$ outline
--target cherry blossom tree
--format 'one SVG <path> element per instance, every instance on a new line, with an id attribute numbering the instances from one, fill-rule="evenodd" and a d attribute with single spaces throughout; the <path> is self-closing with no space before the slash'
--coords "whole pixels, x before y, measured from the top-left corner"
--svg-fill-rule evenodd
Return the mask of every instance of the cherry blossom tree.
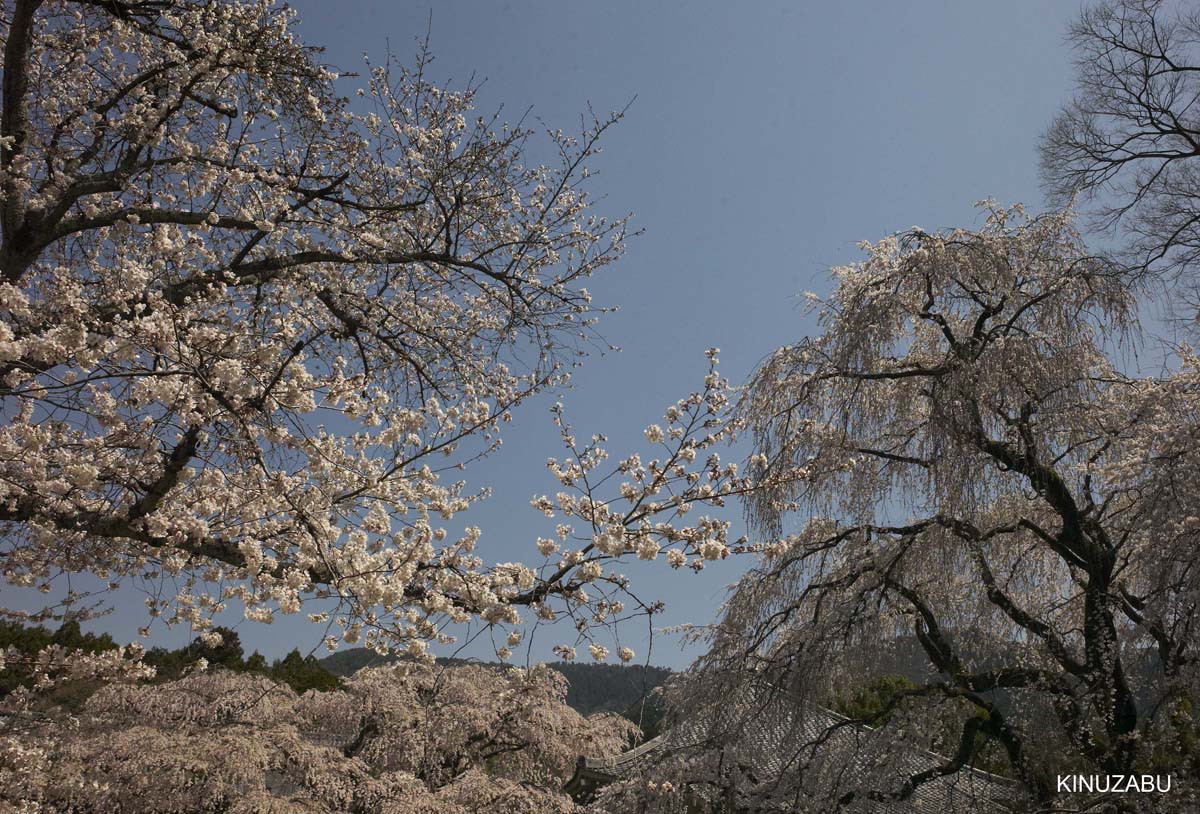
<path id="1" fill-rule="evenodd" d="M 1098 226 L 1116 228 L 1128 241 L 1118 255 L 1123 264 L 1173 283 L 1183 281 L 1191 318 L 1198 303 L 1195 265 L 1200 256 L 1200 181 L 1195 160 L 1200 142 L 1200 124 L 1194 104 L 1200 89 L 1200 13 L 1189 4 L 1147 0 L 1109 0 L 1088 5 L 1069 33 L 1077 54 L 1076 98 L 1062 110 L 1042 140 L 1042 166 L 1048 187 L 1064 202 L 1074 196 L 1089 201 Z"/>
<path id="2" fill-rule="evenodd" d="M 91 812 L 300 811 L 477 814 L 504 809 L 531 814 L 574 811 L 574 804 L 560 789 L 573 768 L 578 748 L 597 754 L 615 753 L 626 743 L 633 725 L 614 715 L 581 716 L 565 704 L 566 683 L 562 675 L 544 667 L 529 669 L 406 664 L 364 670 L 348 681 L 345 690 L 300 695 L 264 677 L 226 671 L 202 672 L 162 685 L 109 685 L 94 695 L 78 718 L 56 718 L 54 737 L 30 746 L 20 783 L 4 784 L 0 800 L 32 810 Z"/>
<path id="3" fill-rule="evenodd" d="M 12 648 L 0 649 L 0 669 L 22 668 L 35 678 L 30 687 L 20 685 L 0 698 L 0 790 L 0 801 L 18 811 L 38 811 L 37 804 L 48 767 L 48 754 L 43 745 L 57 738 L 63 718 L 69 719 L 69 715 L 50 701 L 55 690 L 73 683 L 91 682 L 109 685 L 138 681 L 153 676 L 153 669 L 140 662 L 141 648 L 135 645 L 87 654 L 79 649 L 53 645 L 23 657 Z"/>
<path id="4" fill-rule="evenodd" d="M 1200 591 L 1195 564 L 1200 530 L 1200 360 L 1186 346 L 1160 376 L 1122 373 L 1120 343 L 1137 339 L 1132 285 L 1124 272 L 1085 250 L 1069 213 L 1029 217 L 1020 209 L 987 205 L 983 228 L 933 234 L 917 229 L 865 246 L 866 260 L 834 270 L 835 291 L 825 300 L 810 295 L 823 327 L 819 335 L 777 350 L 758 370 L 739 409 L 756 434 L 752 473 L 764 486 L 750 496 L 749 517 L 765 542 L 762 563 L 735 587 L 721 621 L 708 630 L 711 649 L 674 693 L 681 720 L 723 720 L 731 733 L 753 726 L 758 704 L 731 719 L 732 701 L 772 688 L 804 704 L 832 706 L 839 694 L 892 661 L 896 648 L 915 641 L 927 664 L 866 720 L 855 760 L 839 759 L 840 771 L 803 770 L 849 720 L 770 746 L 781 771 L 773 776 L 756 767 L 716 776 L 715 764 L 685 750 L 672 756 L 679 771 L 649 775 L 659 784 L 714 787 L 747 808 L 785 804 L 859 808 L 909 798 L 927 783 L 962 773 L 982 742 L 999 747 L 1004 773 L 1018 781 L 1032 811 L 1193 810 L 1200 771 L 1192 706 L 1200 699 L 1196 665 Z M 1060 794 L 1056 773 L 1127 775 L 1146 770 L 1174 776 L 1172 794 L 1133 796 Z M 939 746 L 946 759 L 909 773 L 904 758 L 930 746 L 956 720 L 954 739 Z"/>
<path id="5" fill-rule="evenodd" d="M 560 492 L 533 498 L 533 509 L 555 520 L 552 535 L 529 541 L 523 562 L 496 562 L 477 547 L 483 532 L 458 520 L 478 498 L 458 474 L 496 447 L 516 405 L 561 383 L 592 341 L 598 314 L 583 281 L 620 257 L 628 226 L 594 213 L 585 182 L 602 133 L 620 117 L 593 118 L 578 137 L 552 130 L 538 151 L 556 159 L 545 166 L 530 161 L 535 132 L 475 113 L 475 88 L 449 89 L 431 82 L 424 48 L 411 69 L 389 62 L 341 79 L 295 36 L 293 12 L 272 2 L 9 0 L 0 16 L 4 66 L 0 122 L 0 570 L 5 585 L 56 595 L 41 611 L 4 603 L 0 615 L 22 621 L 86 617 L 105 592 L 132 582 L 147 593 L 149 624 L 189 625 L 214 647 L 230 611 L 260 623 L 304 611 L 328 638 L 429 658 L 426 643 L 450 642 L 452 624 L 489 626 L 502 660 L 523 640 L 522 623 L 569 618 L 574 630 L 558 651 L 569 659 L 580 644 L 597 660 L 634 658 L 632 649 L 592 633 L 662 604 L 635 594 L 616 562 L 633 557 L 697 569 L 730 553 L 729 522 L 699 511 L 749 489 L 749 480 L 715 451 L 731 437 L 728 384 L 717 372 L 715 350 L 702 388 L 673 404 L 645 434 L 646 451 L 609 463 L 603 435 L 579 444 L 556 406 L 565 455 L 548 463 Z M 624 723 L 585 721 L 566 709 L 558 674 L 419 667 L 359 675 L 344 692 L 300 697 L 262 677 L 196 674 L 166 686 L 137 684 L 151 674 L 132 645 L 94 655 L 57 647 L 0 655 L 30 680 L 0 701 L 0 775 L 7 803 L 30 809 L 456 812 L 570 810 L 558 788 L 579 752 L 612 751 L 628 737 Z M 49 702 L 55 687 L 81 681 L 105 684 L 77 717 Z"/>
<path id="6" fill-rule="evenodd" d="M 493 563 L 476 551 L 479 528 L 451 535 L 443 525 L 485 494 L 444 478 L 495 448 L 516 404 L 564 381 L 574 359 L 587 348 L 598 313 L 583 282 L 621 255 L 627 222 L 595 215 L 584 184 L 601 135 L 618 117 L 594 119 L 579 137 L 551 131 L 549 167 L 526 160 L 531 132 L 474 113 L 474 89 L 450 90 L 428 80 L 425 50 L 411 69 L 388 63 L 341 80 L 295 37 L 292 11 L 270 2 L 15 0 L 4 4 L 0 201 L 0 571 L 6 584 L 53 592 L 70 574 L 89 574 L 103 587 L 141 580 L 151 618 L 208 631 L 230 606 L 256 622 L 305 611 L 337 640 L 421 652 L 453 623 L 516 626 L 523 606 L 543 620 L 570 613 L 582 629 L 620 616 L 627 581 L 605 565 L 626 555 L 651 559 L 668 543 L 670 565 L 700 564 L 728 553 L 727 523 L 683 513 L 745 489 L 746 481 L 707 452 L 732 430 L 721 422 L 729 386 L 712 370 L 703 389 L 671 408 L 668 425 L 646 435 L 663 453 L 621 460 L 632 478 L 614 494 L 602 494 L 600 435 L 580 448 L 565 430 L 568 458 L 551 466 L 569 492 L 535 506 L 576 520 L 528 549 L 541 564 Z M 75 590 L 64 598 L 78 615 L 89 594 Z M 54 611 L 38 613 L 2 612 L 39 622 Z M 603 659 L 610 649 L 589 639 L 592 656 Z M 501 655 L 522 636 L 509 631 Z"/>

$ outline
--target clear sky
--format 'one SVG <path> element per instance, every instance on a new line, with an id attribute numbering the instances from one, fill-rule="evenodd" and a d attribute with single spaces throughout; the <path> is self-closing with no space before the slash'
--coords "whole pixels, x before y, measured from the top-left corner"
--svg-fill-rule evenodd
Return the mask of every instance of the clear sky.
<path id="1" fill-rule="evenodd" d="M 534 538 L 551 530 L 527 502 L 534 493 L 557 491 L 544 460 L 560 453 L 547 407 L 561 397 L 580 436 L 604 432 L 614 455 L 627 451 L 667 405 L 701 384 L 707 347 L 720 346 L 725 375 L 742 380 L 765 354 L 814 330 L 800 308 L 803 290 L 828 291 L 827 268 L 860 258 L 855 244 L 918 224 L 928 230 L 979 222 L 973 203 L 984 197 L 1042 207 L 1036 160 L 1037 138 L 1071 90 L 1071 56 L 1063 40 L 1066 24 L 1080 11 L 1077 2 L 952 0 L 793 2 L 441 2 L 297 0 L 303 39 L 326 47 L 324 61 L 343 71 L 359 70 L 366 51 L 377 64 L 387 51 L 406 58 L 430 25 L 436 79 L 485 79 L 479 106 L 485 114 L 502 105 L 505 119 L 516 120 L 528 109 L 551 127 L 574 128 L 589 102 L 599 112 L 621 108 L 636 96 L 626 118 L 606 140 L 592 189 L 606 196 L 599 206 L 607 214 L 633 213 L 644 235 L 631 241 L 626 258 L 589 284 L 599 304 L 622 306 L 600 325 L 604 338 L 625 350 L 588 359 L 569 392 L 531 403 L 518 413 L 502 450 L 476 470 L 473 483 L 493 486 L 493 498 L 469 519 L 484 529 L 479 552 L 494 562 L 532 557 Z M 699 574 L 671 571 L 662 563 L 627 571 L 669 605 L 658 625 L 711 622 L 727 587 L 749 563 L 730 559 Z M 246 623 L 238 628 L 244 644 L 274 657 L 297 645 L 310 649 L 320 634 L 295 619 L 268 627 Z M 145 617 L 139 600 L 130 595 L 114 615 L 95 625 L 130 639 Z M 681 668 L 697 651 L 681 649 L 677 636 L 656 636 L 651 662 Z M 542 658 L 571 631 L 540 631 L 533 655 Z M 625 631 L 621 640 L 645 655 L 645 629 Z M 180 644 L 190 637 L 182 631 L 159 643 Z"/>

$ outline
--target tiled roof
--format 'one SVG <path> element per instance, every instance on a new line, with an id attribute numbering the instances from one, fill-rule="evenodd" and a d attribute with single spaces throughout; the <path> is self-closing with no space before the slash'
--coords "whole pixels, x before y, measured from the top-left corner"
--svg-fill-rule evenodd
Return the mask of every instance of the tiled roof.
<path id="1" fill-rule="evenodd" d="M 609 758 L 581 758 L 572 785 L 576 789 L 643 775 L 653 780 L 653 766 L 673 754 L 697 752 L 724 747 L 748 773 L 761 783 L 789 775 L 803 763 L 805 772 L 853 778 L 869 774 L 880 777 L 880 770 L 872 766 L 867 743 L 876 743 L 881 733 L 822 708 L 801 705 L 795 698 L 767 684 L 745 691 L 744 696 L 705 714 L 686 717 L 662 735 L 634 749 Z M 966 767 L 958 772 L 922 783 L 907 799 L 898 800 L 884 794 L 866 803 L 865 809 L 875 814 L 952 814 L 1011 810 L 1004 803 L 1020 794 L 1014 781 Z M 910 775 L 947 763 L 949 759 L 915 747 L 891 753 L 885 769 L 894 791 Z"/>

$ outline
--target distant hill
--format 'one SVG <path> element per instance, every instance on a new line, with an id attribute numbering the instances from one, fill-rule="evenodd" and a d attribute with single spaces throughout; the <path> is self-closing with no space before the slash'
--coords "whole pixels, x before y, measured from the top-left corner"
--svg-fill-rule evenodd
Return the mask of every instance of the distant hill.
<path id="1" fill-rule="evenodd" d="M 583 664 L 579 663 L 559 662 L 548 665 L 568 678 L 567 704 L 585 716 L 597 712 L 609 712 L 621 714 L 641 724 L 647 732 L 656 729 L 661 713 L 656 696 L 651 696 L 652 691 L 663 684 L 673 673 L 668 668 L 638 665 Z M 322 666 L 335 675 L 348 676 L 365 667 L 392 663 L 402 660 L 402 656 L 381 656 L 366 648 L 354 648 L 333 654 L 320 660 Z M 460 660 L 438 659 L 441 664 L 465 663 Z M 497 663 L 484 663 L 490 666 L 501 666 Z M 641 709 L 644 698 L 646 709 Z"/>
<path id="2" fill-rule="evenodd" d="M 355 648 L 337 652 L 318 660 L 324 668 L 338 676 L 347 677 L 352 675 L 360 669 L 370 666 L 378 666 L 402 660 L 401 657 L 393 655 L 381 656 L 371 650 L 364 648 Z"/>
<path id="3" fill-rule="evenodd" d="M 569 682 L 567 704 L 583 714 L 605 711 L 623 713 L 664 683 L 672 674 L 671 670 L 660 667 L 636 665 L 585 664 L 564 662 L 559 662 L 548 665 L 563 674 Z"/>

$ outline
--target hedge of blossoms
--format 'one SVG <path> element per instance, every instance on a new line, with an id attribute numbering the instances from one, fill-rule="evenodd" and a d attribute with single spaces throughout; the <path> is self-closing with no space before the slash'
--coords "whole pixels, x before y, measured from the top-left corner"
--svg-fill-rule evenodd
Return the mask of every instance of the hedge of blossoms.
<path id="1" fill-rule="evenodd" d="M 629 722 L 612 715 L 581 716 L 565 704 L 566 682 L 562 675 L 546 668 L 499 670 L 477 666 L 435 667 L 413 664 L 363 670 L 347 682 L 344 691 L 296 693 L 263 677 L 226 671 L 200 672 L 165 685 L 110 685 L 95 693 L 76 717 L 57 712 L 46 740 L 25 747 L 23 764 L 0 765 L 0 801 L 21 811 L 126 812 L 355 812 L 359 814 L 481 814 L 501 809 L 526 814 L 573 811 L 575 805 L 561 790 L 581 749 L 591 754 L 611 754 L 625 746 L 633 728 Z"/>
<path id="2" fill-rule="evenodd" d="M 597 121 L 578 138 L 552 131 L 556 166 L 525 166 L 526 131 L 475 115 L 472 89 L 451 92 L 426 80 L 424 52 L 413 69 L 369 65 L 353 103 L 337 94 L 336 79 L 293 34 L 293 12 L 269 2 L 13 0 L 3 15 L 5 75 L 0 158 L 0 415 L 0 571 L 6 584 L 52 592 L 69 574 L 90 574 L 112 587 L 140 580 L 151 619 L 210 630 L 213 617 L 231 607 L 260 622 L 306 610 L 338 640 L 421 653 L 453 621 L 502 626 L 569 613 L 581 629 L 622 616 L 627 582 L 607 564 L 626 555 L 697 567 L 728 552 L 727 523 L 686 511 L 743 491 L 748 482 L 711 452 L 732 430 L 721 421 L 729 387 L 715 372 L 646 433 L 656 452 L 620 461 L 625 482 L 592 480 L 606 455 L 598 441 L 579 449 L 567 432 L 568 459 L 551 465 L 567 491 L 537 508 L 566 518 L 529 564 L 488 562 L 477 550 L 479 528 L 452 537 L 443 526 L 481 496 L 444 477 L 494 448 L 515 404 L 565 379 L 570 360 L 587 345 L 598 312 L 581 282 L 620 256 L 627 223 L 594 215 L 582 185 L 601 133 L 619 116 Z M 592 657 L 605 658 L 610 648 L 588 638 Z M 500 656 L 522 636 L 505 630 Z M 34 621 L 50 617 L 44 613 L 0 612 Z M 76 613 L 89 597 L 68 595 Z"/>
<path id="3" fill-rule="evenodd" d="M 755 431 L 762 470 L 777 484 L 752 495 L 752 515 L 765 535 L 777 535 L 760 566 L 741 580 L 710 640 L 711 649 L 675 693 L 683 714 L 725 720 L 733 732 L 755 721 L 735 719 L 730 702 L 769 682 L 818 705 L 879 669 L 911 672 L 911 645 L 925 662 L 926 678 L 888 699 L 882 716 L 863 721 L 880 729 L 860 742 L 855 771 L 803 771 L 820 756 L 821 735 L 776 750 L 782 774 L 766 774 L 715 747 L 674 754 L 649 778 L 609 792 L 612 811 L 667 810 L 680 791 L 702 789 L 751 809 L 871 810 L 877 800 L 904 800 L 923 784 L 960 771 L 986 746 L 1000 761 L 1031 811 L 1196 811 L 1200 771 L 1197 651 L 1200 616 L 1200 358 L 1187 346 L 1170 348 L 1164 371 L 1144 377 L 1123 371 L 1120 340 L 1137 340 L 1135 292 L 1124 272 L 1087 253 L 1068 213 L 1034 217 L 989 205 L 983 228 L 934 234 L 917 230 L 865 246 L 866 261 L 834 270 L 836 290 L 816 304 L 822 333 L 775 352 L 758 372 L 740 408 Z M 1170 795 L 1062 794 L 1056 774 L 1127 775 L 1150 771 L 1174 777 Z M 957 725 L 956 736 L 938 746 L 946 761 L 910 774 L 895 769 L 946 729 L 947 717 Z"/>

